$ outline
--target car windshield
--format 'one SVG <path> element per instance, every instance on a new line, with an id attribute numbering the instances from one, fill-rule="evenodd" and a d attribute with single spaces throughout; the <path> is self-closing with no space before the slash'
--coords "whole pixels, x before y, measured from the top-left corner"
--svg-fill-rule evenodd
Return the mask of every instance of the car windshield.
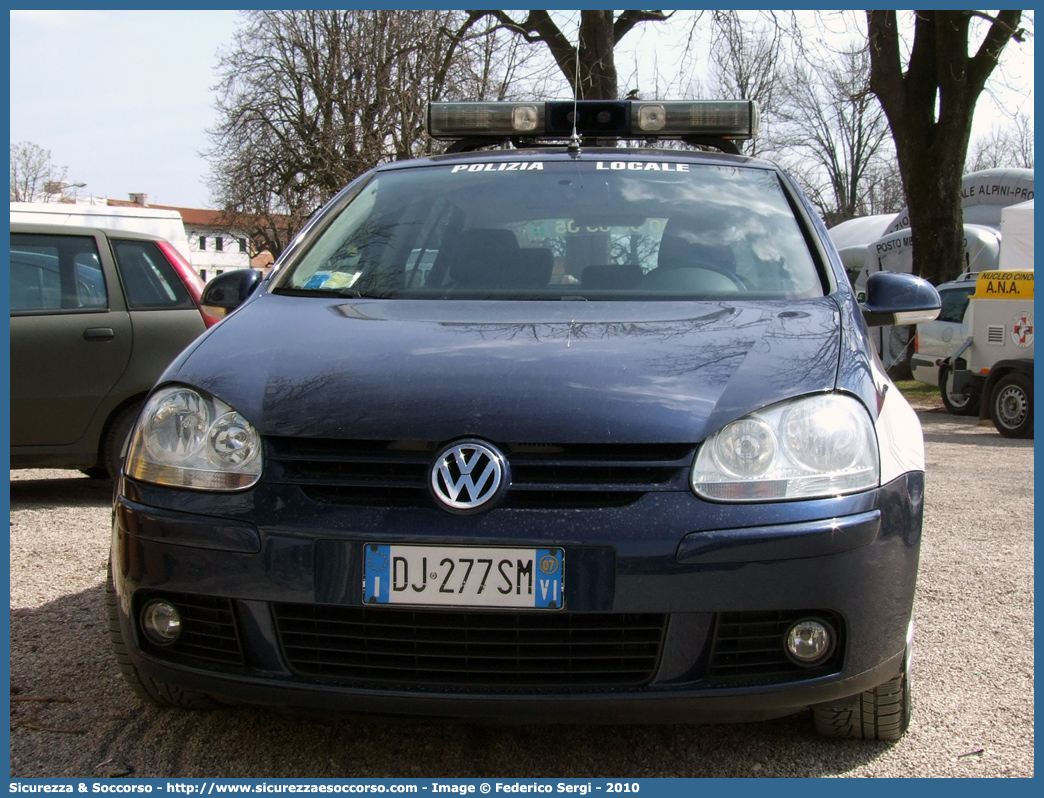
<path id="1" fill-rule="evenodd" d="M 969 299 L 975 288 L 973 281 L 968 284 L 943 290 L 940 290 L 941 303 L 941 310 L 937 320 L 939 321 L 961 323 L 969 303 Z"/>
<path id="2" fill-rule="evenodd" d="M 495 299 L 572 299 L 595 300 L 745 297 L 791 299 L 823 296 L 823 282 L 776 172 L 767 168 L 711 165 L 661 159 L 627 160 L 596 155 L 573 161 L 539 161 L 529 155 L 516 161 L 456 162 L 378 173 L 324 228 L 277 281 L 276 291 L 368 297 Z"/>

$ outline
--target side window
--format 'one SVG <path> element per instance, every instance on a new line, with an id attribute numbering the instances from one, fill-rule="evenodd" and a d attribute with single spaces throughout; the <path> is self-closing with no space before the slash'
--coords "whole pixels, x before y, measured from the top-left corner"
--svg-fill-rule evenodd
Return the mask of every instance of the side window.
<path id="1" fill-rule="evenodd" d="M 194 307 L 190 296 L 174 270 L 153 241 L 113 240 L 112 245 L 129 309 L 173 309 Z"/>
<path id="2" fill-rule="evenodd" d="M 12 313 L 48 311 L 53 312 L 72 312 L 104 309 L 108 307 L 106 284 L 94 238 L 86 236 L 70 236 L 10 233 L 10 293 Z"/>

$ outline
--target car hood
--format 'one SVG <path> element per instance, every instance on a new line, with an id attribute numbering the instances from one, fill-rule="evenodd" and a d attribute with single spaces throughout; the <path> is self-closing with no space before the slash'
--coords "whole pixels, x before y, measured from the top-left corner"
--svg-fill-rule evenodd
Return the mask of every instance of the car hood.
<path id="1" fill-rule="evenodd" d="M 786 398 L 834 388 L 840 351 L 839 309 L 830 298 L 795 301 L 689 302 L 485 302 L 413 300 L 344 300 L 264 294 L 218 325 L 166 378 L 205 389 L 234 407 L 266 435 L 364 439 L 445 441 L 463 436 L 478 436 L 502 442 L 695 442 L 736 417 Z"/>

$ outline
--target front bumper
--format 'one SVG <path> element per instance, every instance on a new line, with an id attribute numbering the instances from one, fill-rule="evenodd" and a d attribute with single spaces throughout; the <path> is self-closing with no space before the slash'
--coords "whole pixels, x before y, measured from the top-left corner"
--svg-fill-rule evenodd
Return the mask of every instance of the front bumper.
<path id="1" fill-rule="evenodd" d="M 766 719 L 855 694 L 885 682 L 901 669 L 918 567 L 924 474 L 910 473 L 876 491 L 837 499 L 743 507 L 703 504 L 684 494 L 651 495 L 633 507 L 572 513 L 504 510 L 466 519 L 435 512 L 422 518 L 411 511 L 349 511 L 321 507 L 303 516 L 262 490 L 224 502 L 224 517 L 202 513 L 214 497 L 180 494 L 124 481 L 114 518 L 112 559 L 121 630 L 136 667 L 154 679 L 208 693 L 230 702 L 364 712 L 505 721 L 612 722 L 689 722 Z M 610 618 L 663 617 L 663 630 L 646 678 L 626 683 L 528 685 L 426 682 L 422 665 L 400 680 L 309 670 L 293 657 L 282 617 L 287 608 L 318 608 L 335 620 L 353 623 L 362 606 L 362 545 L 368 542 L 432 542 L 452 545 L 553 545 L 565 547 L 568 566 L 563 616 Z M 841 638 L 836 654 L 822 667 L 801 669 L 774 653 L 782 665 L 744 671 L 751 659 L 721 670 L 723 629 L 729 622 L 762 624 L 770 616 L 779 624 L 809 614 L 831 618 Z M 240 650 L 236 658 L 223 660 L 150 645 L 134 621 L 143 601 L 156 595 L 220 601 Z"/>

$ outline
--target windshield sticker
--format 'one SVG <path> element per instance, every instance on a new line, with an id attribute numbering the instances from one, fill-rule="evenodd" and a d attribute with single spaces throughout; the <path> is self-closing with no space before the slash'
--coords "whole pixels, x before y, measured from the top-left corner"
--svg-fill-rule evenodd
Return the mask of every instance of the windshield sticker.
<path id="1" fill-rule="evenodd" d="M 689 164 L 664 163 L 652 162 L 635 162 L 613 161 L 608 162 L 598 161 L 596 164 L 596 170 L 616 170 L 639 171 L 685 172 L 689 172 Z"/>
<path id="2" fill-rule="evenodd" d="M 490 163 L 466 164 L 456 165 L 452 167 L 451 173 L 456 173 L 460 171 L 475 172 L 522 171 L 543 170 L 544 166 L 543 162 L 505 162 L 503 163 Z"/>
<path id="3" fill-rule="evenodd" d="M 330 277 L 330 273 L 316 273 L 306 283 L 304 286 L 305 289 L 322 289 Z"/>

